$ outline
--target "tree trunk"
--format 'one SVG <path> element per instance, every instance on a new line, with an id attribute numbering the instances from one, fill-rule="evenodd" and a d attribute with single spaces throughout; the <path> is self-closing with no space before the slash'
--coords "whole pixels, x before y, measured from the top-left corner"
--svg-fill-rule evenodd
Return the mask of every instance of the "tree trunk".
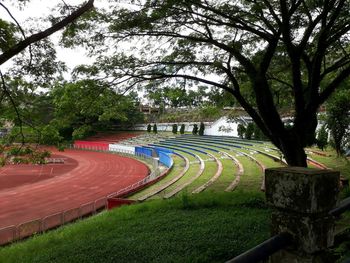
<path id="1" fill-rule="evenodd" d="M 293 136 L 289 134 L 280 139 L 280 148 L 284 155 L 284 157 L 290 167 L 291 166 L 307 167 L 307 157 L 304 149 L 299 140 L 296 139 L 292 137 Z"/>

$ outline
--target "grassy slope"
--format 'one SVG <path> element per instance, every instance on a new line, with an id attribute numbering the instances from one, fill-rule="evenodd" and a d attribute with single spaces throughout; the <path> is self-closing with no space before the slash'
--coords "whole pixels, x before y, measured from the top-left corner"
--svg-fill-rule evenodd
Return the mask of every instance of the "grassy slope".
<path id="1" fill-rule="evenodd" d="M 261 179 L 261 172 L 259 166 L 253 161 L 247 157 L 242 155 L 236 155 L 236 157 L 242 164 L 244 168 L 244 173 L 241 177 L 240 181 L 237 187 L 238 191 L 239 190 L 260 191 Z"/>
<path id="2" fill-rule="evenodd" d="M 258 193 L 237 192 L 215 194 L 203 193 L 190 197 L 186 195 L 166 201 L 156 200 L 136 205 L 124 207 L 92 217 L 76 224 L 69 225 L 43 235 L 37 236 L 27 241 L 0 249 L 0 262 L 4 263 L 65 262 L 92 262 L 96 263 L 121 262 L 222 262 L 244 251 L 268 238 L 269 234 L 269 217 L 270 211 L 265 207 L 262 195 Z"/>
<path id="3" fill-rule="evenodd" d="M 172 160 L 173 158 L 174 163 L 173 167 L 169 174 L 165 176 L 165 178 L 141 191 L 136 193 L 131 196 L 127 197 L 130 199 L 134 199 L 135 200 L 147 194 L 152 192 L 171 180 L 181 173 L 184 168 L 185 164 L 185 162 L 182 158 L 178 157 L 180 156 L 172 155 Z"/>
<path id="4" fill-rule="evenodd" d="M 189 170 L 187 171 L 185 175 L 172 185 L 161 192 L 155 196 L 153 197 L 156 198 L 162 198 L 167 194 L 173 191 L 173 190 L 179 186 L 184 184 L 188 182 L 192 177 L 196 175 L 200 168 L 200 164 L 198 163 L 191 163 L 190 166 Z M 191 162 L 197 162 L 198 160 L 194 157 L 188 154 L 184 153 L 183 153 L 189 160 Z"/>
<path id="5" fill-rule="evenodd" d="M 337 157 L 337 156 L 334 150 L 327 148 L 328 149 L 322 153 L 327 153 L 328 157 L 318 155 L 316 154 L 309 154 L 309 156 L 313 159 L 322 163 L 328 167 L 339 171 L 345 177 L 350 179 L 350 162 L 347 158 L 343 157 Z M 322 151 L 316 148 L 314 149 L 317 151 L 322 152 Z"/>
<path id="6" fill-rule="evenodd" d="M 191 184 L 184 189 L 185 192 L 190 193 L 207 182 L 214 176 L 218 169 L 217 164 L 213 159 L 213 161 L 207 160 L 211 157 L 207 156 L 201 156 L 205 162 L 205 168 L 202 175 L 198 178 Z"/>
<path id="7" fill-rule="evenodd" d="M 223 167 L 223 169 L 222 173 L 218 179 L 205 190 L 207 191 L 223 191 L 234 181 L 237 170 L 236 166 L 235 166 L 233 161 L 230 159 L 219 159 L 222 163 Z"/>

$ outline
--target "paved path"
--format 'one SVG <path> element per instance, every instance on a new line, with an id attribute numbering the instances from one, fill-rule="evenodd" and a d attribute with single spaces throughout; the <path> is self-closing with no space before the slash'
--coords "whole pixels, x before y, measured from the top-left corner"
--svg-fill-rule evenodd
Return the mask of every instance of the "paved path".
<path id="1" fill-rule="evenodd" d="M 19 185 L 0 190 L 0 228 L 11 225 L 15 225 L 73 208 L 78 207 L 82 204 L 90 202 L 103 197 L 111 193 L 119 190 L 144 178 L 148 173 L 148 167 L 142 163 L 132 159 L 111 154 L 85 151 L 71 150 L 67 150 L 64 152 L 56 153 L 69 160 L 68 168 L 61 164 L 50 164 L 62 168 L 56 168 L 58 175 L 42 180 Z M 0 176 L 6 174 L 6 169 L 10 168 L 6 166 L 0 169 Z M 64 173 L 59 173 L 60 169 L 66 169 Z M 19 169 L 23 171 L 23 167 L 18 166 Z"/>

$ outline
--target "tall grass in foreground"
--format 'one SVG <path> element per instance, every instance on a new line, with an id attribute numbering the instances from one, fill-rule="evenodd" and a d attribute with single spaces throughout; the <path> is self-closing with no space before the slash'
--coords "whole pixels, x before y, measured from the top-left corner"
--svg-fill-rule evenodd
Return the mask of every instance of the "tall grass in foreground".
<path id="1" fill-rule="evenodd" d="M 99 262 L 103 263 L 114 262 L 222 262 L 231 258 L 258 244 L 269 237 L 269 217 L 270 211 L 266 208 L 262 193 L 235 192 L 233 193 L 203 193 L 189 196 L 185 194 L 170 200 L 155 200 L 135 205 L 122 207 L 58 229 L 50 232 L 4 248 L 0 248 L 0 262 L 4 263 L 65 262 Z"/>

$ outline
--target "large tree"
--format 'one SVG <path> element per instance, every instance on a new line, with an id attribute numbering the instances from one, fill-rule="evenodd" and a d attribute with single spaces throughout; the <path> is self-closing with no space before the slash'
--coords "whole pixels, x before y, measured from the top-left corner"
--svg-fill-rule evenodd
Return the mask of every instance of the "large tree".
<path id="1" fill-rule="evenodd" d="M 135 86 L 146 81 L 153 81 L 153 85 L 164 85 L 164 81 L 172 82 L 176 80 L 189 83 L 194 82 L 220 88 L 233 95 L 238 102 L 249 114 L 262 131 L 283 153 L 289 165 L 298 166 L 306 166 L 306 155 L 303 148 L 314 141 L 318 109 L 350 73 L 349 39 L 350 21 L 350 0 L 326 0 L 320 1 L 298 0 L 247 0 L 241 1 L 221 0 L 166 0 L 126 1 L 115 3 L 106 11 L 98 17 L 100 27 L 90 39 L 89 44 L 91 48 L 95 39 L 97 45 L 105 42 L 108 50 L 112 47 L 116 47 L 115 52 L 105 57 L 101 56 L 99 60 L 90 70 L 84 67 L 83 74 L 95 75 L 98 67 L 100 77 L 112 77 L 115 84 Z M 294 116 L 293 126 L 286 128 L 277 109 L 273 94 L 277 89 L 279 93 L 289 94 Z M 82 43 L 75 34 L 71 34 L 74 38 L 67 39 L 66 43 Z M 92 49 L 92 53 L 102 52 L 102 48 Z M 91 25 L 96 28 L 96 20 Z"/>

